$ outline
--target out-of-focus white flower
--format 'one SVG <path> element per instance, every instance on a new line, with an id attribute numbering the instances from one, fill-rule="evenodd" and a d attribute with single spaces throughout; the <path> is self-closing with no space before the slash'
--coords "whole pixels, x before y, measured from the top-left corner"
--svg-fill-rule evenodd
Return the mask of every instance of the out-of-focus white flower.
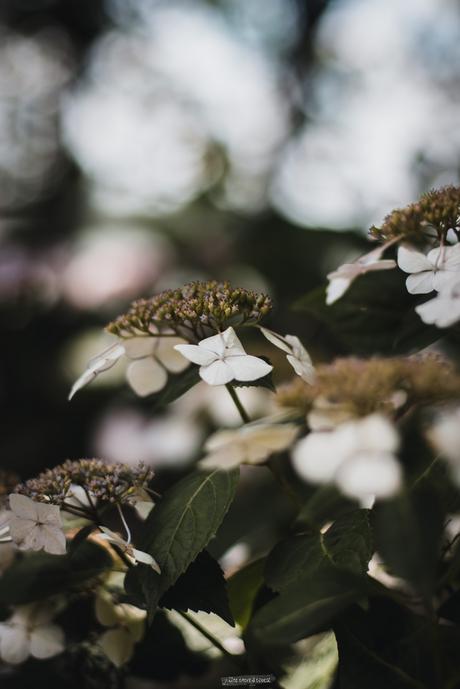
<path id="1" fill-rule="evenodd" d="M 330 273 L 327 276 L 329 283 L 327 290 L 326 304 L 330 305 L 342 297 L 356 278 L 361 275 L 375 271 L 392 269 L 396 267 L 396 262 L 393 260 L 379 260 L 387 246 L 381 246 L 351 263 L 346 263 L 340 266 L 337 270 Z"/>
<path id="2" fill-rule="evenodd" d="M 265 376 L 271 371 L 273 367 L 261 359 L 246 353 L 233 328 L 229 327 L 223 332 L 200 341 L 198 345 L 184 344 L 175 344 L 175 349 L 191 362 L 200 366 L 199 373 L 201 378 L 210 385 L 221 385 L 226 384 L 233 380 L 244 381 L 252 381 Z"/>
<path id="3" fill-rule="evenodd" d="M 428 432 L 428 437 L 433 446 L 438 453 L 449 462 L 454 480 L 460 485 L 460 406 L 441 415 L 434 423 Z"/>
<path id="4" fill-rule="evenodd" d="M 287 359 L 296 373 L 307 383 L 312 384 L 315 382 L 315 370 L 310 356 L 305 348 L 300 341 L 298 337 L 291 335 L 282 336 L 264 327 L 260 327 L 261 332 L 265 336 L 267 340 L 287 354 Z"/>
<path id="5" fill-rule="evenodd" d="M 11 537 L 21 550 L 44 550 L 49 553 L 59 555 L 66 553 L 66 539 L 63 531 L 60 510 L 58 506 L 36 502 L 24 495 L 12 493 L 9 497 L 11 512 L 9 519 L 9 528 Z"/>
<path id="6" fill-rule="evenodd" d="M 399 438 L 393 425 L 384 416 L 374 414 L 359 420 L 347 422 L 330 431 L 314 432 L 299 441 L 294 448 L 292 457 L 294 466 L 301 477 L 312 483 L 327 483 L 334 482 L 344 494 L 366 503 L 373 497 L 384 498 L 394 495 L 401 487 L 402 475 L 400 466 L 394 455 L 399 446 Z"/>
<path id="7" fill-rule="evenodd" d="M 129 338 L 118 341 L 99 355 L 90 360 L 86 369 L 74 384 L 69 395 L 69 401 L 82 388 L 94 379 L 98 374 L 111 368 L 121 358 L 125 356 L 130 362 L 127 369 L 126 376 L 129 384 L 136 394 L 142 397 L 158 392 L 166 385 L 169 373 L 178 373 L 186 369 L 188 364 L 175 350 L 175 346 L 185 341 L 180 338 L 167 335 L 154 337 L 142 336 Z"/>
<path id="8" fill-rule="evenodd" d="M 432 292 L 433 290 L 440 291 L 454 280 L 460 277 L 460 243 L 454 246 L 440 247 L 433 249 L 426 255 L 411 247 L 403 245 L 399 247 L 397 259 L 399 268 L 405 272 L 410 274 L 406 281 L 407 291 L 412 294 L 424 294 Z"/>
<path id="9" fill-rule="evenodd" d="M 119 535 L 104 526 L 100 526 L 98 527 L 103 533 L 98 537 L 120 548 L 125 555 L 134 566 L 140 563 L 148 565 L 158 573 L 161 574 L 159 566 L 153 557 L 149 554 L 143 551 L 134 548 L 130 543 L 126 541 Z"/>
<path id="10" fill-rule="evenodd" d="M 443 287 L 437 296 L 416 307 L 415 310 L 418 314 L 424 323 L 435 325 L 440 328 L 450 327 L 460 320 L 460 279 L 455 282 L 450 282 Z"/>
<path id="11" fill-rule="evenodd" d="M 207 454 L 199 463 L 202 468 L 213 468 L 230 469 L 243 463 L 248 464 L 257 464 L 262 462 L 272 454 L 286 449 L 291 445 L 298 433 L 298 427 L 293 424 L 282 424 L 254 423 L 232 430 L 219 431 L 211 436 L 206 442 L 205 447 Z"/>
<path id="12" fill-rule="evenodd" d="M 116 667 L 121 667 L 129 661 L 133 654 L 135 644 L 141 640 L 145 631 L 146 612 L 132 605 L 123 603 L 115 604 L 110 594 L 103 589 L 98 592 L 95 604 L 96 617 L 100 624 L 112 628 L 103 633 L 99 640 L 99 644 L 106 655 Z"/>
<path id="13" fill-rule="evenodd" d="M 52 657 L 64 651 L 64 635 L 62 629 L 51 622 L 55 612 L 54 608 L 47 608 L 41 605 L 34 604 L 17 607 L 11 617 L 4 622 L 0 622 L 0 657 L 4 662 L 12 664 L 19 664 L 25 661 L 30 655 L 38 659 L 44 659 Z"/>

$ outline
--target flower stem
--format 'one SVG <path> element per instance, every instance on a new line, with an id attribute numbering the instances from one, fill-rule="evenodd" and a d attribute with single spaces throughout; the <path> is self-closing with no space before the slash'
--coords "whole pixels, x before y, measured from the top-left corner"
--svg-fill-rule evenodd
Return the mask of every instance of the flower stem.
<path id="1" fill-rule="evenodd" d="M 243 406 L 234 388 L 230 384 L 226 384 L 226 388 L 230 395 L 241 417 L 243 423 L 250 423 L 250 418 Z"/>
<path id="2" fill-rule="evenodd" d="M 239 657 L 229 652 L 217 638 L 207 630 L 195 619 L 188 613 L 180 611 L 177 611 L 179 615 L 185 619 L 192 626 L 226 657 L 233 663 L 240 667 L 242 666 L 242 662 Z"/>

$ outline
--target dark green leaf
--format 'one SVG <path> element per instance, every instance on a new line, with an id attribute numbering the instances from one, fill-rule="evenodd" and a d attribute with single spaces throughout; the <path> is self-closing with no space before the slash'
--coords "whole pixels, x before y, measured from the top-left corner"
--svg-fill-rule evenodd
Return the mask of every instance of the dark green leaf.
<path id="1" fill-rule="evenodd" d="M 347 572 L 329 567 L 318 569 L 316 573 L 307 579 L 303 579 L 285 589 L 275 598 L 257 611 L 248 627 L 248 633 L 256 642 L 266 644 L 289 644 L 329 628 L 336 616 L 365 594 L 364 580 Z"/>
<path id="2" fill-rule="evenodd" d="M 295 535 L 277 545 L 270 554 L 268 558 L 265 573 L 265 578 L 268 585 L 275 590 L 279 591 L 285 589 L 301 580 L 307 581 L 310 577 L 315 576 L 319 569 L 330 566 L 344 569 L 363 574 L 367 571 L 367 566 L 373 552 L 373 543 L 372 534 L 369 523 L 369 514 L 367 510 L 354 510 L 336 520 L 332 526 L 323 534 L 318 531 L 312 533 Z"/>
<path id="3" fill-rule="evenodd" d="M 10 567 L 6 570 L 0 579 L 0 603 L 10 605 L 26 604 L 58 593 L 62 593 L 80 585 L 97 576 L 112 565 L 112 560 L 106 550 L 92 542 L 86 541 L 66 555 L 51 555 L 43 552 L 27 554 L 19 559 Z"/>
<path id="4" fill-rule="evenodd" d="M 130 578 L 139 580 L 151 619 L 154 614 L 161 596 L 174 584 L 215 535 L 234 497 L 239 475 L 238 469 L 230 472 L 215 470 L 211 472 L 196 472 L 187 476 L 167 491 L 145 522 L 141 549 L 151 554 L 161 567 L 161 575 L 154 572 L 150 567 L 139 565 Z M 129 584 L 130 591 L 139 590 L 139 585 Z"/>
<path id="5" fill-rule="evenodd" d="M 406 291 L 404 274 L 398 270 L 370 274 L 359 277 L 341 299 L 329 306 L 325 303 L 325 288 L 320 288 L 308 294 L 297 302 L 293 307 L 311 315 L 326 326 L 333 336 L 356 354 L 399 354 L 419 350 L 440 339 L 445 334 L 437 328 L 424 324 L 414 310 L 418 302 Z"/>
<path id="6" fill-rule="evenodd" d="M 226 582 L 222 571 L 218 563 L 205 549 L 189 566 L 187 570 L 180 576 L 174 585 L 164 593 L 159 602 L 160 607 L 182 611 L 192 610 L 197 612 L 202 611 L 216 614 L 233 626 L 234 622 L 229 606 Z"/>
<path id="7" fill-rule="evenodd" d="M 244 629 L 247 625 L 251 616 L 255 599 L 260 589 L 264 585 L 263 573 L 265 565 L 265 558 L 260 558 L 242 568 L 231 577 L 228 581 L 228 592 L 230 607 L 234 618 L 239 625 Z"/>
<path id="8" fill-rule="evenodd" d="M 402 495 L 377 505 L 374 511 L 374 519 L 376 548 L 394 574 L 408 580 L 423 596 L 430 596 L 434 583 L 440 547 L 440 540 L 443 527 L 443 513 L 436 493 L 427 485 L 420 485 L 411 493 Z"/>

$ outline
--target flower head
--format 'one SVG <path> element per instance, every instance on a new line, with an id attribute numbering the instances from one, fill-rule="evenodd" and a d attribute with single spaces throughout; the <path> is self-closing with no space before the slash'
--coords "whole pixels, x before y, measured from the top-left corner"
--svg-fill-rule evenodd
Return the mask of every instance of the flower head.
<path id="1" fill-rule="evenodd" d="M 293 424 L 273 424 L 259 422 L 243 426 L 237 429 L 220 431 L 212 435 L 205 444 L 206 455 L 199 463 L 204 468 L 213 468 L 230 469 L 243 463 L 250 464 L 258 464 L 266 460 L 271 454 L 287 449 L 293 442 L 299 431 L 298 427 Z"/>
<path id="2" fill-rule="evenodd" d="M 329 364 L 319 364 L 316 369 L 316 379 L 314 385 L 308 385 L 298 380 L 281 388 L 277 394 L 277 400 L 280 405 L 297 411 L 302 415 L 307 414 L 308 421 L 312 429 L 331 428 L 348 419 L 362 417 L 377 412 L 391 417 L 400 413 L 401 408 L 416 405 L 425 405 L 458 398 L 460 386 L 460 376 L 452 364 L 438 356 L 431 354 L 408 357 L 375 357 L 370 359 L 340 358 Z"/>
<path id="3" fill-rule="evenodd" d="M 405 272 L 410 274 L 406 281 L 407 290 L 412 294 L 425 294 L 434 290 L 439 291 L 447 287 L 456 279 L 460 282 L 460 243 L 454 246 L 440 247 L 432 250 L 426 255 L 408 246 L 403 245 L 398 248 L 398 266 Z"/>
<path id="4" fill-rule="evenodd" d="M 291 335 L 282 336 L 264 327 L 260 327 L 261 332 L 266 338 L 269 341 L 287 354 L 287 359 L 296 373 L 307 383 L 313 384 L 315 377 L 315 370 L 310 356 L 300 341 L 298 337 Z"/>
<path id="5" fill-rule="evenodd" d="M 0 622 L 0 657 L 4 662 L 12 664 L 19 664 L 25 661 L 30 655 L 38 659 L 44 659 L 52 657 L 64 651 L 64 635 L 62 629 L 51 622 L 55 612 L 53 608 L 35 604 L 17 607 L 12 616 L 4 622 Z"/>
<path id="6" fill-rule="evenodd" d="M 432 237 L 433 233 L 440 241 L 445 240 L 448 231 L 452 230 L 457 234 L 460 229 L 460 187 L 448 186 L 423 194 L 417 202 L 409 205 L 402 209 L 396 209 L 386 217 L 380 228 L 372 227 L 370 233 L 373 238 L 383 241 L 394 239 L 403 239 L 411 243 L 424 244 Z"/>
<path id="7" fill-rule="evenodd" d="M 392 269 L 397 266 L 394 260 L 379 260 L 386 247 L 378 247 L 378 248 L 363 256 L 352 263 L 346 263 L 342 265 L 335 271 L 328 274 L 329 284 L 327 290 L 326 304 L 330 305 L 342 297 L 356 278 L 361 275 L 375 271 Z"/>
<path id="8" fill-rule="evenodd" d="M 9 529 L 11 537 L 21 550 L 44 550 L 49 553 L 58 555 L 66 553 L 66 539 L 63 531 L 59 507 L 36 502 L 27 496 L 18 494 L 10 494 L 10 500 L 11 514 L 9 518 Z"/>
<path id="9" fill-rule="evenodd" d="M 394 455 L 399 445 L 398 436 L 393 426 L 385 417 L 375 414 L 356 421 L 352 421 L 342 424 L 332 431 L 313 432 L 298 442 L 293 451 L 293 464 L 300 476 L 307 481 L 314 483 L 327 483 L 334 482 L 344 494 L 367 503 L 369 498 L 375 497 L 384 498 L 395 494 L 401 486 L 402 475 L 400 466 Z"/>
<path id="10" fill-rule="evenodd" d="M 179 336 L 195 342 L 203 338 L 203 335 L 221 331 L 231 325 L 254 324 L 271 311 L 271 299 L 266 295 L 241 288 L 233 288 L 228 282 L 206 281 L 198 281 L 189 283 L 178 289 L 167 290 L 149 299 L 142 299 L 134 302 L 127 314 L 121 316 L 107 326 L 108 331 L 123 338 L 156 333 L 158 329 L 168 328 Z"/>
<path id="11" fill-rule="evenodd" d="M 175 345 L 175 349 L 190 361 L 200 366 L 199 372 L 202 379 L 210 385 L 219 385 L 226 384 L 233 380 L 244 381 L 251 381 L 268 375 L 273 367 L 260 358 L 246 354 L 246 353 L 233 328 L 229 327 L 225 332 L 206 338 L 196 345 L 184 344 Z"/>
<path id="12" fill-rule="evenodd" d="M 61 465 L 42 473 L 37 477 L 17 486 L 16 491 L 35 500 L 62 506 L 66 499 L 72 497 L 74 490 L 74 486 L 81 486 L 90 497 L 97 501 L 108 502 L 115 504 L 135 504 L 140 489 L 145 489 L 153 477 L 153 472 L 140 463 L 136 468 L 123 464 L 108 464 L 98 459 L 82 459 L 73 461 L 68 460 Z"/>

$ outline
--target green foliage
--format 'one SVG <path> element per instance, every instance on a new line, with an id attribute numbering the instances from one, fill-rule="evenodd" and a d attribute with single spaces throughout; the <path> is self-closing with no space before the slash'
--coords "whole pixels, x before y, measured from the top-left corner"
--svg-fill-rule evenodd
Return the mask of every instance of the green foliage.
<path id="1" fill-rule="evenodd" d="M 309 293 L 295 303 L 294 309 L 304 312 L 324 325 L 333 337 L 339 341 L 341 345 L 354 354 L 363 355 L 385 354 L 390 355 L 402 354 L 419 350 L 438 340 L 444 333 L 436 328 L 424 324 L 414 310 L 417 301 L 407 292 L 404 284 L 405 276 L 401 271 L 393 270 L 363 275 L 354 282 L 344 296 L 332 305 L 327 305 L 325 288 L 319 288 Z"/>
<path id="2" fill-rule="evenodd" d="M 319 530 L 313 533 L 295 535 L 274 547 L 268 558 L 265 569 L 265 578 L 267 585 L 280 594 L 257 611 L 249 627 L 249 633 L 256 641 L 271 644 L 290 643 L 328 628 L 335 617 L 367 592 L 364 575 L 373 550 L 372 537 L 367 510 L 355 510 L 337 520 L 323 535 Z"/>
<path id="3" fill-rule="evenodd" d="M 394 575 L 407 579 L 423 596 L 430 596 L 434 586 L 438 560 L 440 553 L 440 541 L 443 525 L 443 512 L 436 494 L 431 488 L 421 482 L 412 492 L 408 492 L 377 505 L 374 511 L 374 521 L 376 544 L 376 549 L 382 556 Z"/>
<path id="4" fill-rule="evenodd" d="M 195 472 L 185 477 L 166 492 L 162 499 L 148 517 L 144 525 L 141 548 L 153 556 L 161 568 L 161 576 L 148 567 L 140 565 L 131 571 L 127 584 L 128 593 L 141 593 L 149 613 L 149 618 L 152 619 L 162 595 L 175 583 L 215 535 L 234 497 L 239 475 L 238 469 L 230 472 L 215 470 L 211 472 Z"/>
<path id="5" fill-rule="evenodd" d="M 90 541 L 85 541 L 76 548 L 65 555 L 52 555 L 42 552 L 30 554 L 21 557 L 8 568 L 0 578 L 0 604 L 7 605 L 18 605 L 37 601 L 49 596 L 65 592 L 81 586 L 98 576 L 111 567 L 112 563 L 111 557 L 105 549 Z"/>
<path id="6" fill-rule="evenodd" d="M 159 601 L 159 607 L 183 611 L 191 610 L 215 613 L 230 624 L 234 626 L 234 621 L 230 610 L 225 579 L 218 563 L 205 549 L 197 557 L 171 588 L 169 588 Z"/>
<path id="7" fill-rule="evenodd" d="M 373 551 L 373 540 L 369 522 L 368 510 L 355 510 L 339 518 L 324 534 L 320 532 L 294 535 L 275 546 L 268 558 L 265 571 L 265 578 L 267 583 L 273 590 L 281 591 L 295 584 L 300 580 L 308 580 L 318 572 L 328 567 L 341 568 L 352 572 L 364 574 Z"/>
<path id="8" fill-rule="evenodd" d="M 244 629 L 250 620 L 255 600 L 259 591 L 264 583 L 263 573 L 265 566 L 265 558 L 261 558 L 250 563 L 242 568 L 231 577 L 228 582 L 228 591 L 230 608 L 236 622 Z"/>

